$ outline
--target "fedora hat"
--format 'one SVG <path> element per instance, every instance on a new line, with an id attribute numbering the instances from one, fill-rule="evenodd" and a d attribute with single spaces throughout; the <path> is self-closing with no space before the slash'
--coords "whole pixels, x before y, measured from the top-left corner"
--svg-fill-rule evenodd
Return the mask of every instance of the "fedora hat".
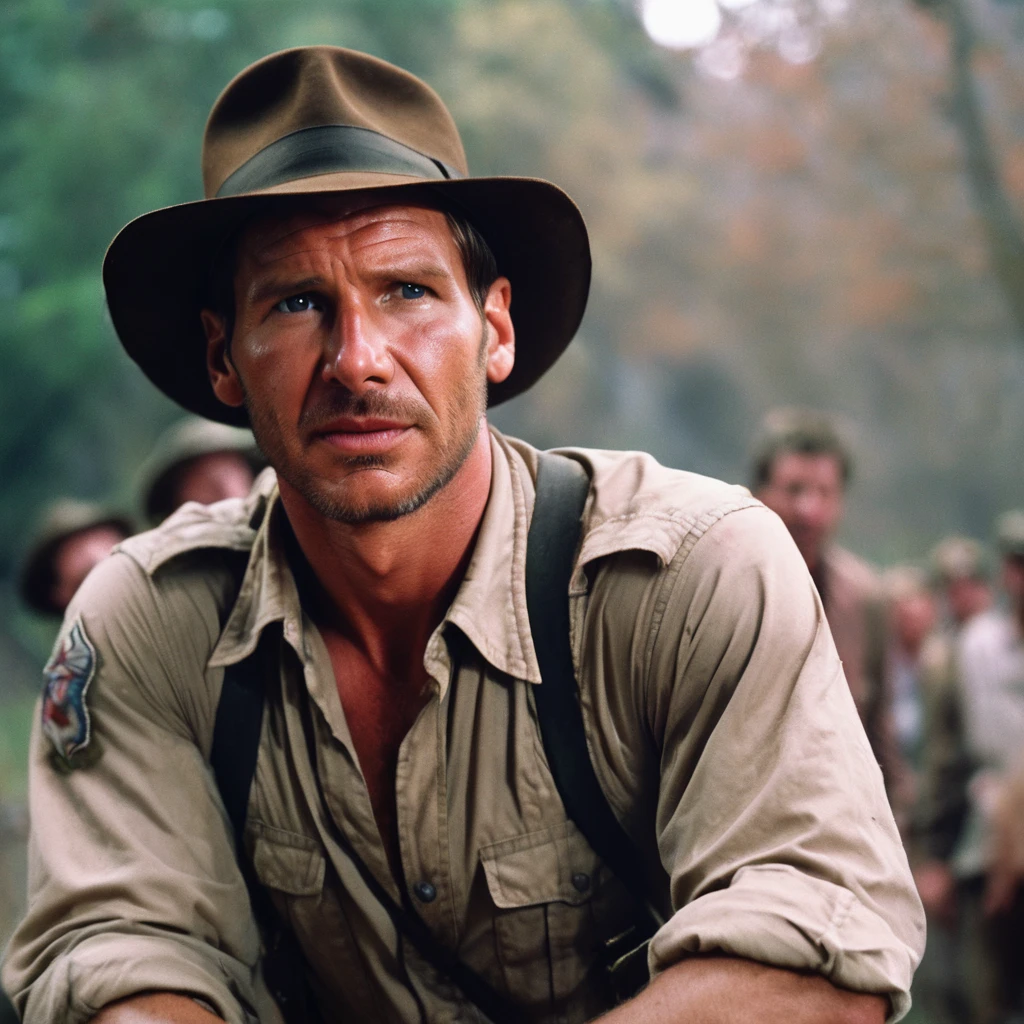
<path id="1" fill-rule="evenodd" d="M 205 199 L 151 212 L 129 223 L 113 240 L 104 260 L 103 276 L 111 318 L 125 349 L 157 387 L 189 411 L 229 424 L 246 425 L 246 411 L 221 404 L 212 391 L 205 366 L 206 341 L 199 314 L 205 304 L 212 257 L 253 213 L 286 209 L 303 199 L 356 190 L 380 193 L 382 203 L 435 195 L 439 206 L 463 214 L 490 244 L 500 273 L 512 281 L 512 317 L 516 332 L 516 361 L 510 377 L 489 389 L 488 405 L 495 405 L 525 391 L 552 365 L 574 336 L 585 309 L 591 266 L 588 237 L 580 211 L 563 191 L 544 180 L 512 177 L 470 177 L 456 124 L 435 91 L 410 73 L 367 54 L 336 47 L 318 46 L 284 50 L 253 64 L 231 81 L 214 105 L 204 133 L 202 164 Z"/>

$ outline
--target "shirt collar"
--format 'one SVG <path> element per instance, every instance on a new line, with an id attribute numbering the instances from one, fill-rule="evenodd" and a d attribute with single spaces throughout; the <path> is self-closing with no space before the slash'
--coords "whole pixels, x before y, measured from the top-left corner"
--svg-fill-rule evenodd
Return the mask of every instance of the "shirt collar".
<path id="1" fill-rule="evenodd" d="M 444 695 L 452 665 L 444 637 L 447 627 L 458 628 L 496 671 L 535 684 L 541 681 L 526 605 L 526 541 L 534 504 L 538 451 L 491 429 L 492 474 L 489 496 L 466 574 L 445 617 L 428 642 L 423 664 Z M 569 593 L 579 595 L 586 591 L 585 567 L 596 559 L 627 550 L 647 550 L 666 566 L 683 547 L 694 544 L 705 528 L 725 511 L 758 503 L 742 488 L 724 488 L 717 481 L 665 469 L 649 456 L 614 452 L 566 450 L 562 453 L 583 462 L 593 482 L 584 517 L 584 535 Z M 307 645 L 303 639 L 303 617 L 296 586 L 282 542 L 283 511 L 276 486 L 266 496 L 263 519 L 256 528 L 250 558 L 237 599 L 209 662 L 212 667 L 238 662 L 254 650 L 262 630 L 271 622 L 282 621 L 285 638 L 304 661 Z M 706 489 L 714 492 L 714 502 L 698 500 Z"/>

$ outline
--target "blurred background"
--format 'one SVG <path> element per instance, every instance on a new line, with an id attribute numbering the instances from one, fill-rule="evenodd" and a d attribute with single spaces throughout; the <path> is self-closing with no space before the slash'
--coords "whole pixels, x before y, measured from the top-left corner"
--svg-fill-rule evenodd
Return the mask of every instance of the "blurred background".
<path id="1" fill-rule="evenodd" d="M 591 302 L 578 339 L 535 390 L 492 415 L 498 426 L 544 447 L 565 443 L 649 450 L 667 464 L 747 483 L 750 440 L 766 410 L 782 404 L 834 410 L 852 439 L 857 463 L 842 537 L 855 551 L 879 563 L 918 559 L 945 533 L 988 537 L 995 513 L 1024 502 L 1024 8 L 1022 0 L 217 0 L 2 0 L 0 12 L 0 806 L 0 829 L 20 832 L 27 723 L 54 628 L 23 611 L 13 593 L 19 557 L 47 499 L 63 493 L 133 507 L 137 471 L 157 436 L 178 414 L 123 354 L 106 317 L 99 270 L 105 247 L 124 222 L 147 210 L 200 197 L 198 154 L 205 115 L 233 74 L 267 52 L 299 44 L 330 43 L 363 49 L 408 68 L 435 86 L 459 122 L 473 172 L 536 175 L 558 182 L 578 201 L 590 227 L 596 267 Z M 0 940 L 20 899 L 20 853 L 14 843 L 0 878 Z"/>

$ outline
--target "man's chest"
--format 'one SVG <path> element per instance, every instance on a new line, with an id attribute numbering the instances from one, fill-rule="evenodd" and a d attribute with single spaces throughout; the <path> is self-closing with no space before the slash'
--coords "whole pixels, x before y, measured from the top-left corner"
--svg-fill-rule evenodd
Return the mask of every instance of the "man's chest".
<path id="1" fill-rule="evenodd" d="M 443 983 L 396 934 L 353 862 L 361 859 L 398 901 L 411 905 L 441 943 L 518 1000 L 539 1008 L 579 1003 L 566 1019 L 583 1019 L 600 1009 L 600 997 L 583 984 L 604 938 L 619 930 L 631 911 L 628 898 L 568 818 L 547 767 L 528 684 L 489 673 L 481 659 L 459 666 L 443 698 L 436 693 L 400 711 L 414 718 L 404 733 L 385 725 L 376 744 L 354 740 L 355 732 L 386 717 L 387 702 L 339 694 L 344 727 L 336 731 L 308 700 L 304 678 L 285 674 L 280 703 L 268 703 L 268 723 L 250 806 L 250 840 L 257 844 L 256 871 L 294 928 L 318 976 L 334 980 L 338 963 L 362 964 L 359 982 L 344 997 L 363 1007 L 380 1000 L 394 1007 L 396 1020 L 415 1019 L 406 1003 L 414 990 L 426 1001 L 443 999 L 446 1019 L 453 1019 Z M 392 870 L 380 840 L 380 798 L 372 787 L 386 787 L 391 802 L 398 871 Z M 301 872 L 311 883 L 299 886 L 283 861 L 296 858 L 295 848 L 316 865 Z M 365 763 L 387 754 L 393 761 L 371 783 Z M 377 950 L 368 971 L 364 959 L 366 950 Z M 402 984 L 402 958 L 413 961 Z"/>

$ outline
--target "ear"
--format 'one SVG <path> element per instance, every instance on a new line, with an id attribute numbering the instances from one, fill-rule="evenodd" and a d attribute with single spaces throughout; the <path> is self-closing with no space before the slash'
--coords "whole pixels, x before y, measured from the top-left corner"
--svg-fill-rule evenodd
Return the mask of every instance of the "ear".
<path id="1" fill-rule="evenodd" d="M 511 284 L 507 277 L 499 277 L 492 284 L 485 299 L 483 311 L 487 333 L 487 349 L 486 368 L 488 381 L 493 384 L 501 383 L 507 378 L 513 369 L 515 357 L 515 332 L 510 313 L 511 301 Z"/>
<path id="2" fill-rule="evenodd" d="M 242 406 L 244 399 L 244 392 L 236 370 L 230 358 L 228 347 L 227 321 L 223 316 L 208 309 L 203 309 L 200 314 L 207 341 L 206 363 L 211 385 L 216 396 L 222 403 L 234 407 Z"/>

